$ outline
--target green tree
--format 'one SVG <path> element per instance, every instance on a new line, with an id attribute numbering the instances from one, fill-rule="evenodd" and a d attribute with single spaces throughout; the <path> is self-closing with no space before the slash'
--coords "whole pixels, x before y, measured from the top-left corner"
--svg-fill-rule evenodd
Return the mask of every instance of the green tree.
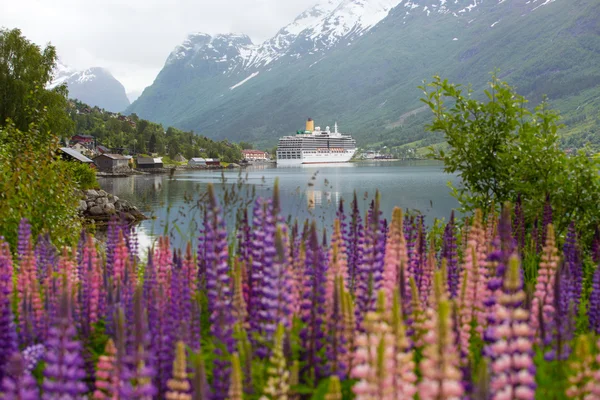
<path id="1" fill-rule="evenodd" d="M 151 152 L 156 152 L 156 148 L 157 142 L 156 134 L 153 133 L 150 137 L 148 145 L 148 150 Z"/>
<path id="2" fill-rule="evenodd" d="M 456 173 L 461 179 L 461 187 L 452 187 L 453 195 L 459 200 L 464 212 L 477 208 L 488 210 L 492 204 L 498 207 L 506 201 L 514 202 L 520 193 L 525 203 L 529 221 L 541 216 L 546 197 L 550 197 L 558 232 L 564 232 L 570 221 L 575 221 L 583 232 L 593 232 L 593 228 L 600 220 L 600 178 L 598 174 L 599 163 L 587 157 L 584 151 L 570 157 L 558 148 L 558 113 L 549 109 L 545 100 L 532 112 L 526 108 L 527 100 L 506 83 L 494 76 L 485 93 L 486 101 L 476 100 L 470 88 L 466 91 L 459 85 L 452 84 L 436 76 L 432 82 L 421 86 L 425 96 L 422 100 L 429 106 L 434 115 L 433 122 L 426 127 L 430 131 L 443 133 L 448 144 L 447 151 L 431 149 L 431 156 L 444 161 L 444 170 L 449 173 Z"/>
<path id="3" fill-rule="evenodd" d="M 73 171 L 64 162 L 60 162 L 55 152 L 59 145 L 59 136 L 64 136 L 72 124 L 67 111 L 66 89 L 46 90 L 56 58 L 54 47 L 47 46 L 43 51 L 23 37 L 18 30 L 0 31 L 0 135 L 0 232 L 15 249 L 18 224 L 22 218 L 27 218 L 32 226 L 32 234 L 48 231 L 59 244 L 66 244 L 76 239 L 80 224 L 77 214 L 76 184 L 73 178 Z"/>
<path id="4" fill-rule="evenodd" d="M 6 126 L 10 120 L 15 128 L 21 131 L 27 131 L 31 122 L 37 125 L 36 145 L 43 145 L 49 143 L 54 135 L 71 135 L 74 124 L 65 111 L 67 107 L 67 90 L 65 86 L 59 86 L 52 90 L 46 90 L 45 87 L 51 79 L 56 59 L 56 51 L 54 47 L 49 45 L 42 50 L 22 36 L 19 29 L 0 30 L 0 126 Z"/>
<path id="5" fill-rule="evenodd" d="M 242 141 L 240 143 L 239 141 L 239 146 L 240 146 L 242 150 L 250 150 L 254 149 L 253 145 L 254 144 Z"/>

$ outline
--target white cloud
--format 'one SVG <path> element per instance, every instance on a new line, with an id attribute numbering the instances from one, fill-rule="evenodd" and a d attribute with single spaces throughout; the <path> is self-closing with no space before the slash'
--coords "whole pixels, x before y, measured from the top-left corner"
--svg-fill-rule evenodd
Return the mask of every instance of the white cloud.
<path id="1" fill-rule="evenodd" d="M 19 28 L 27 38 L 41 45 L 50 42 L 56 46 L 63 63 L 77 69 L 99 66 L 109 69 L 124 85 L 127 91 L 139 91 L 150 85 L 162 67 L 170 51 L 192 32 L 221 33 L 235 32 L 248 34 L 256 44 L 272 36 L 281 28 L 293 20 L 300 12 L 315 4 L 317 0 L 129 0 L 101 0 L 95 1 L 73 0 L 0 0 L 0 28 Z"/>

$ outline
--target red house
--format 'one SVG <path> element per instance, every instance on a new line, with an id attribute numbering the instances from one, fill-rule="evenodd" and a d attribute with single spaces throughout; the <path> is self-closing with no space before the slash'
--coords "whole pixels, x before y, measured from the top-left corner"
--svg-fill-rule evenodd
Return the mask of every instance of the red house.
<path id="1" fill-rule="evenodd" d="M 78 143 L 93 143 L 94 141 L 94 137 L 90 135 L 85 135 L 80 134 L 72 136 L 71 141 L 71 142 Z"/>

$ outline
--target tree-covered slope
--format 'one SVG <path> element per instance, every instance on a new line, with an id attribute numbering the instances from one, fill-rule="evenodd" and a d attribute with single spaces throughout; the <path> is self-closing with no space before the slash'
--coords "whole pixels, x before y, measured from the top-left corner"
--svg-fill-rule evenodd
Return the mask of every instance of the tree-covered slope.
<path id="1" fill-rule="evenodd" d="M 421 111 L 419 84 L 437 74 L 454 81 L 472 85 L 477 96 L 494 70 L 499 69 L 499 76 L 518 88 L 519 92 L 537 103 L 547 93 L 554 107 L 564 108 L 565 120 L 577 115 L 578 120 L 566 126 L 565 135 L 572 138 L 573 145 L 581 145 L 597 123 L 596 93 L 600 95 L 600 4 L 594 0 L 557 0 L 553 2 L 518 0 L 496 0 L 476 1 L 477 7 L 468 7 L 473 1 L 442 2 L 444 1 L 402 1 L 379 23 L 358 35 L 347 34 L 325 51 L 295 52 L 296 56 L 281 57 L 265 66 L 244 67 L 244 56 L 248 43 L 239 45 L 236 55 L 240 63 L 229 55 L 226 67 L 217 46 L 211 46 L 218 51 L 211 55 L 201 47 L 195 54 L 203 64 L 201 70 L 167 62 L 159 77 L 129 109 L 147 118 L 201 132 L 207 136 L 272 144 L 283 134 L 295 131 L 308 115 L 324 126 L 337 121 L 343 131 L 353 134 L 362 143 L 379 142 L 397 145 L 427 138 L 422 128 L 428 116 Z M 577 109 L 580 96 L 590 99 L 584 110 Z"/>

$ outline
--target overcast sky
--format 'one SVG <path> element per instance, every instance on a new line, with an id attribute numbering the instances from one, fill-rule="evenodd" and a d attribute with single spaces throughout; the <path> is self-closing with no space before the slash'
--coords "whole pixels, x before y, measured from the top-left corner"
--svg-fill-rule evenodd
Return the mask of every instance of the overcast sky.
<path id="1" fill-rule="evenodd" d="M 172 49 L 186 38 L 187 34 L 194 32 L 219 33 L 244 33 L 250 36 L 254 43 L 259 43 L 273 35 L 305 9 L 316 4 L 317 0 L 89 0 L 0 0 L 0 28 L 20 28 L 27 38 L 41 45 L 50 42 L 56 46 L 62 62 L 70 67 L 81 69 L 96 66 L 108 68 L 123 84 L 127 92 L 140 91 L 152 83 Z"/>

